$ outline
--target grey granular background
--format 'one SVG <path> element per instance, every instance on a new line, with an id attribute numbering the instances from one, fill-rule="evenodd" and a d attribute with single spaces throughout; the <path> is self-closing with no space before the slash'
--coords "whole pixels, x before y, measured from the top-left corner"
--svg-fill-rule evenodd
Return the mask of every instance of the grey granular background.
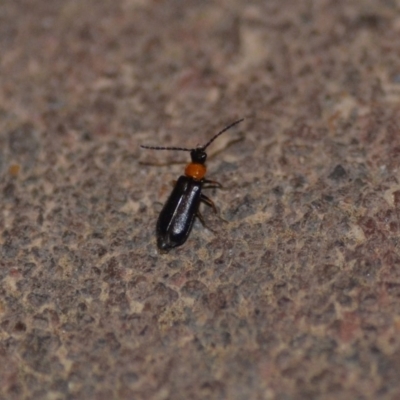
<path id="1" fill-rule="evenodd" d="M 320 0 L 216 1 L 76 0 L 0 1 L 0 399 L 236 399 L 400 399 L 400 1 Z M 226 125 L 243 116 L 247 119 L 210 146 L 208 178 L 222 182 L 226 190 L 208 190 L 227 223 L 223 223 L 205 206 L 202 212 L 211 232 L 197 221 L 186 245 L 164 254 L 157 252 L 154 229 L 156 218 L 171 189 L 170 182 L 182 174 L 188 153 L 141 150 L 139 144 L 192 147 L 201 144 Z"/>

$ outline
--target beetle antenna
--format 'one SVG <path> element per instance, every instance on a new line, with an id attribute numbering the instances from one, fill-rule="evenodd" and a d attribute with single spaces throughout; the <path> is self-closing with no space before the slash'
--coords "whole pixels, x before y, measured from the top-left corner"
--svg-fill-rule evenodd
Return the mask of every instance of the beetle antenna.
<path id="1" fill-rule="evenodd" d="M 223 129 L 211 138 L 204 146 L 203 146 L 198 147 L 204 150 L 218 137 L 225 132 L 237 124 L 243 121 L 245 119 L 243 118 L 241 119 L 236 121 L 232 123 Z M 191 151 L 196 149 L 191 149 L 179 147 L 166 147 L 152 146 L 140 145 L 141 148 L 157 150 L 166 150 L 187 151 Z"/>
<path id="2" fill-rule="evenodd" d="M 192 151 L 192 149 L 177 147 L 165 147 L 151 146 L 141 145 L 140 147 L 147 149 L 160 150 L 170 150 L 187 151 Z"/>
<path id="3" fill-rule="evenodd" d="M 237 124 L 243 121 L 245 119 L 243 118 L 232 123 L 223 129 L 215 135 L 203 146 L 201 148 L 204 150 L 218 137 L 225 132 Z"/>

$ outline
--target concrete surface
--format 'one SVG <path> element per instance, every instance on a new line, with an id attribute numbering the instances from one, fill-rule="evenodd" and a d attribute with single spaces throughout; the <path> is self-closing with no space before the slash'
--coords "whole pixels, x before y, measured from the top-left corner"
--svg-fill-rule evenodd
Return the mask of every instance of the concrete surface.
<path id="1" fill-rule="evenodd" d="M 400 399 L 400 1 L 321 0 L 217 1 L 76 0 L 0 1 L 0 383 L 0 399 L 350 399 Z M 188 159 L 187 153 L 141 150 L 139 144 L 193 146 L 206 141 L 223 126 L 245 115 L 246 121 L 211 145 L 208 177 L 222 182 L 226 189 L 207 191 L 228 223 L 221 223 L 207 207 L 202 213 L 215 234 L 196 223 L 187 244 L 167 254 L 159 254 L 155 244 L 154 227 L 158 212 Z"/>

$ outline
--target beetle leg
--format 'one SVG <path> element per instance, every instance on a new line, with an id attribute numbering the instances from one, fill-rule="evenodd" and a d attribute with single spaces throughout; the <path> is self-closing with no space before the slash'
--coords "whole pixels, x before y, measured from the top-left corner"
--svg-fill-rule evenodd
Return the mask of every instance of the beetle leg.
<path id="1" fill-rule="evenodd" d="M 220 183 L 216 181 L 205 179 L 203 180 L 204 184 L 206 184 L 205 188 L 223 188 L 223 185 Z"/>
<path id="2" fill-rule="evenodd" d="M 214 212 L 222 221 L 227 222 L 224 218 L 222 218 L 218 212 L 218 211 L 214 203 L 210 198 L 203 194 L 201 194 L 201 201 L 202 201 L 209 206 L 212 207 L 212 208 Z"/>
<path id="3" fill-rule="evenodd" d="M 207 226 L 205 222 L 204 218 L 200 212 L 199 209 L 196 213 L 196 215 L 200 221 L 204 228 L 205 226 L 207 229 Z"/>
<path id="4" fill-rule="evenodd" d="M 213 210 L 215 214 L 219 214 L 218 213 L 217 209 L 214 203 L 210 198 L 203 194 L 201 194 L 201 201 L 202 201 L 209 206 L 212 207 Z"/>
<path id="5" fill-rule="evenodd" d="M 204 227 L 209 230 L 215 234 L 216 232 L 216 231 L 208 226 L 205 221 L 203 216 L 202 215 L 199 210 L 196 213 L 196 215 L 200 221 L 203 226 Z"/>

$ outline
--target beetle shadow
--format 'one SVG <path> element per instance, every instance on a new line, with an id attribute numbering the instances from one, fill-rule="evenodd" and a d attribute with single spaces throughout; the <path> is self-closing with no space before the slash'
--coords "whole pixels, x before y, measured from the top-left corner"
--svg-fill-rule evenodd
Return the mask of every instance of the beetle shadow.
<path id="1" fill-rule="evenodd" d="M 219 154 L 223 152 L 225 152 L 225 150 L 229 148 L 235 144 L 244 140 L 245 138 L 245 136 L 244 135 L 240 135 L 240 136 L 231 140 L 227 142 L 225 146 L 221 148 L 216 151 L 209 154 L 207 158 L 208 161 L 211 158 L 213 158 Z"/>

